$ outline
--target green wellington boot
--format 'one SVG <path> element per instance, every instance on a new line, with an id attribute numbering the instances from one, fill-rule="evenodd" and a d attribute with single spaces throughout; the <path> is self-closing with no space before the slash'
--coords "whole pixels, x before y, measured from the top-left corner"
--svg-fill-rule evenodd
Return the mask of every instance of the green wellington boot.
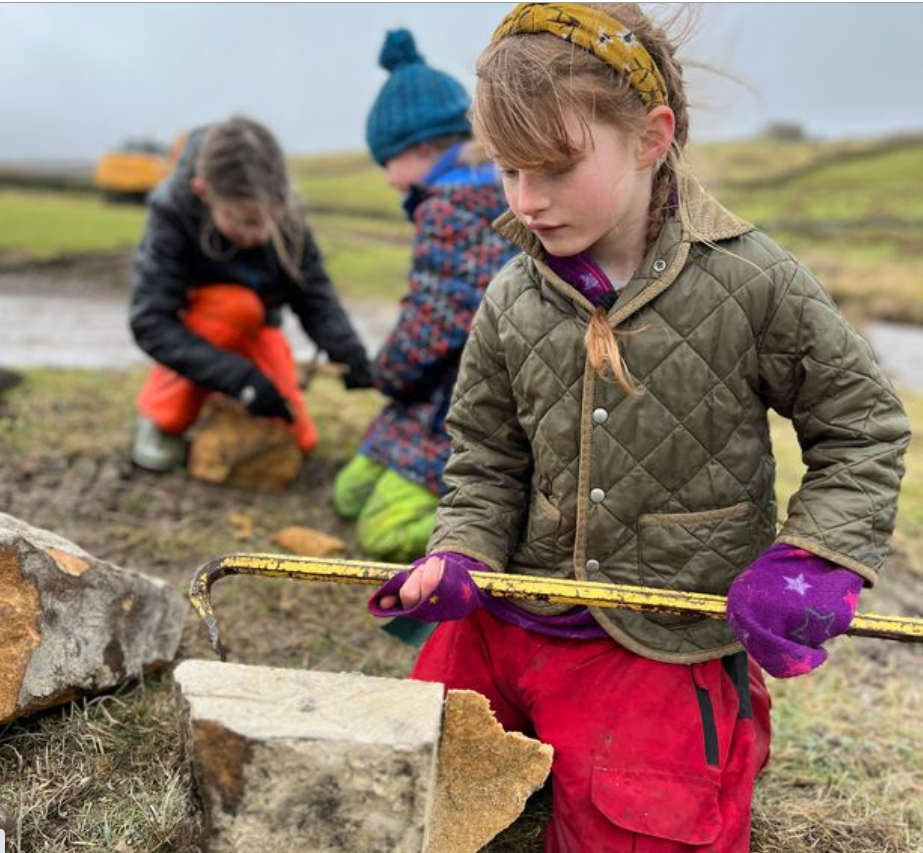
<path id="1" fill-rule="evenodd" d="M 187 444 L 181 437 L 166 433 L 159 429 L 153 421 L 140 414 L 136 420 L 131 457 L 133 463 L 139 467 L 152 472 L 163 473 L 173 470 L 185 464 L 187 453 Z"/>

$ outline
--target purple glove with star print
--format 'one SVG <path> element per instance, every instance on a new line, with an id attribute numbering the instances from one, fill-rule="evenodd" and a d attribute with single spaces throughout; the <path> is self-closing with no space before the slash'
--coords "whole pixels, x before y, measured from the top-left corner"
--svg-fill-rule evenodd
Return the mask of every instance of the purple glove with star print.
<path id="1" fill-rule="evenodd" d="M 777 678 L 793 677 L 815 669 L 825 661 L 829 653 L 821 645 L 829 639 L 846 631 L 856 611 L 863 582 L 862 576 L 810 552 L 785 543 L 774 545 L 735 579 L 727 595 L 727 621 L 749 653 L 768 672 Z"/>
<path id="2" fill-rule="evenodd" d="M 413 562 L 412 571 L 423 572 L 429 571 L 423 568 L 432 558 L 440 558 L 442 565 L 442 571 L 434 588 L 427 593 L 422 585 L 423 594 L 415 605 L 405 608 L 401 606 L 400 591 L 411 575 L 411 571 L 402 571 L 397 573 L 375 592 L 368 604 L 368 611 L 377 617 L 407 616 L 424 622 L 439 622 L 463 619 L 482 606 L 481 592 L 470 576 L 471 571 L 491 571 L 487 566 L 465 555 L 454 552 L 437 552 Z M 394 606 L 382 607 L 382 599 L 387 603 L 394 600 Z"/>

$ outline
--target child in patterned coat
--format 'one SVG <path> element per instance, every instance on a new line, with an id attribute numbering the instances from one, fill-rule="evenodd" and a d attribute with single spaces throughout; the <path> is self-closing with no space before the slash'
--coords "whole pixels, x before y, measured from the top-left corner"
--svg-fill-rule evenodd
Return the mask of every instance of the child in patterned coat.
<path id="1" fill-rule="evenodd" d="M 391 74 L 370 110 L 366 134 L 373 158 L 384 168 L 390 185 L 404 194 L 403 207 L 415 225 L 412 268 L 397 322 L 374 363 L 375 385 L 390 401 L 367 429 L 358 456 L 336 477 L 334 504 L 343 517 L 357 519 L 360 545 L 371 557 L 407 562 L 424 554 L 439 497 L 444 491 L 442 475 L 451 448 L 444 423 L 461 353 L 485 286 L 516 250 L 490 227 L 493 220 L 507 210 L 497 171 L 471 139 L 468 95 L 456 80 L 424 63 L 408 30 L 388 33 L 379 61 Z"/>

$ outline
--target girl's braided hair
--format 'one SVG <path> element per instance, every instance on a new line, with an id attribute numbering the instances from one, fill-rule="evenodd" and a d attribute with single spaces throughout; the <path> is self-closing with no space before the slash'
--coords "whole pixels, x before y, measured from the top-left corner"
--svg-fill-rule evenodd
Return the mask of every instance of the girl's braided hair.
<path id="1" fill-rule="evenodd" d="M 299 284 L 303 283 L 301 267 L 305 228 L 302 208 L 291 187 L 284 153 L 275 137 L 265 126 L 249 118 L 237 116 L 208 127 L 198 154 L 195 170 L 215 196 L 225 201 L 254 200 L 264 205 L 270 219 L 270 240 L 286 273 Z M 214 257 L 220 253 L 216 229 L 209 215 L 205 216 L 200 238 L 203 251 Z"/>
<path id="2" fill-rule="evenodd" d="M 647 109 L 627 78 L 589 52 L 553 35 L 546 33 L 508 36 L 486 48 L 477 64 L 478 81 L 473 103 L 472 117 L 475 134 L 489 152 L 512 169 L 563 171 L 582 157 L 584 140 L 573 141 L 566 121 L 575 112 L 587 137 L 589 121 L 606 122 L 629 134 L 641 134 Z M 675 135 L 667 156 L 653 171 L 646 249 L 654 242 L 671 212 L 683 202 L 679 191 L 679 177 L 690 173 L 684 153 L 689 131 L 689 111 L 681 67 L 675 55 L 681 39 L 671 39 L 666 32 L 679 17 L 662 27 L 648 17 L 637 3 L 591 3 L 585 5 L 623 23 L 644 46 L 661 72 L 676 122 Z M 609 365 L 615 378 L 628 393 L 637 393 L 620 354 L 615 336 L 607 324 L 605 308 L 597 308 L 587 333 L 587 347 L 592 366 L 601 375 Z"/>

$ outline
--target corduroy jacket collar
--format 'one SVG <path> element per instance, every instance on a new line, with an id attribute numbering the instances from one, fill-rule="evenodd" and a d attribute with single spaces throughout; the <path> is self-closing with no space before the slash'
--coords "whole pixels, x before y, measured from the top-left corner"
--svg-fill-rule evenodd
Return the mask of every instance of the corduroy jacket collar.
<path id="1" fill-rule="evenodd" d="M 681 197 L 686 200 L 677 213 L 667 220 L 637 269 L 608 312 L 608 323 L 614 329 L 671 285 L 684 267 L 691 245 L 695 243 L 711 244 L 743 235 L 755 229 L 753 224 L 738 217 L 719 203 L 693 178 L 681 179 Z M 509 210 L 494 221 L 494 228 L 533 260 L 537 270 L 549 284 L 575 303 L 579 311 L 588 317 L 594 307 L 578 290 L 558 276 L 546 262 L 546 253 L 538 237 L 522 224 Z"/>

